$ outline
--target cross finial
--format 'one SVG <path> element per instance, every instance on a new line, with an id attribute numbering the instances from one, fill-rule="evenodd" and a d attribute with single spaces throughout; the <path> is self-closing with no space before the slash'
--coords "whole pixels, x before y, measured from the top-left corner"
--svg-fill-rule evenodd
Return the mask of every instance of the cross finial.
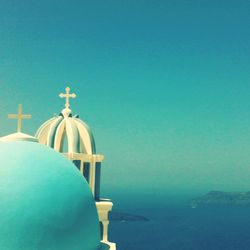
<path id="1" fill-rule="evenodd" d="M 17 128 L 17 132 L 21 132 L 22 126 L 22 120 L 25 119 L 30 119 L 33 117 L 29 114 L 22 114 L 22 104 L 19 104 L 18 107 L 18 114 L 9 114 L 8 117 L 10 119 L 17 119 L 18 121 Z"/>
<path id="2" fill-rule="evenodd" d="M 68 87 L 64 90 L 66 91 L 65 95 L 64 93 L 60 93 L 59 96 L 61 98 L 65 98 L 65 108 L 69 108 L 70 107 L 70 103 L 69 102 L 70 98 L 75 98 L 76 96 L 76 94 L 74 93 L 70 94 L 70 88 Z"/>

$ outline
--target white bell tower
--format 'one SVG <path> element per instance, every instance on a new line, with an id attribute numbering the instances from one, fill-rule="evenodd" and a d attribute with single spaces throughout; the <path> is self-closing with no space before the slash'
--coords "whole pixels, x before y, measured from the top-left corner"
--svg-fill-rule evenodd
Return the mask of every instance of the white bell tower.
<path id="1" fill-rule="evenodd" d="M 58 116 L 53 117 L 40 126 L 36 133 L 35 137 L 37 137 L 40 143 L 48 146 L 61 153 L 71 160 L 88 182 L 96 203 L 100 224 L 102 234 L 101 236 L 103 242 L 109 245 L 111 250 L 115 250 L 116 248 L 115 243 L 108 242 L 108 226 L 109 222 L 108 215 L 112 209 L 113 203 L 109 200 L 100 198 L 101 165 L 102 161 L 104 160 L 104 156 L 96 153 L 95 141 L 91 130 L 86 123 L 81 120 L 78 115 L 73 115 L 70 106 L 70 98 L 75 98 L 76 94 L 70 94 L 70 87 L 65 88 L 66 93 L 60 93 L 58 97 L 65 98 L 65 107 Z"/>

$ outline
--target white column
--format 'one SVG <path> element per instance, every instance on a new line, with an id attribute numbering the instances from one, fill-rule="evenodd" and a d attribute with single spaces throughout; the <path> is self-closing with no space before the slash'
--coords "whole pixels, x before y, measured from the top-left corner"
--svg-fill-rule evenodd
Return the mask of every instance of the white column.
<path id="1" fill-rule="evenodd" d="M 108 215 L 109 213 L 112 209 L 113 203 L 111 201 L 107 200 L 108 201 L 100 201 L 96 202 L 96 204 L 99 220 L 102 224 L 102 240 L 107 243 L 109 243 L 108 238 L 108 230 L 109 220 Z"/>
<path id="2" fill-rule="evenodd" d="M 101 222 L 103 226 L 103 239 L 101 239 L 105 242 L 108 242 L 108 229 L 109 221 L 108 220 L 105 220 L 101 221 Z"/>
<path id="3" fill-rule="evenodd" d="M 83 160 L 80 160 L 80 171 L 83 176 L 84 173 L 84 164 Z"/>
<path id="4" fill-rule="evenodd" d="M 93 195 L 95 195 L 95 163 L 96 163 L 94 158 L 93 157 L 90 163 L 90 169 L 89 184 L 92 191 Z"/>

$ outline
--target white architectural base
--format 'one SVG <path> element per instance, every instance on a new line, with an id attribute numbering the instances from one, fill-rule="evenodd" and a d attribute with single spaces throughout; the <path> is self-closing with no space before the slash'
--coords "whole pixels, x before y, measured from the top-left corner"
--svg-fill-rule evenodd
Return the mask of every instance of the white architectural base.
<path id="1" fill-rule="evenodd" d="M 116 250 L 116 244 L 115 243 L 100 241 L 105 244 L 105 246 L 109 247 L 108 248 L 108 250 Z"/>
<path id="2" fill-rule="evenodd" d="M 110 246 L 109 250 L 116 250 L 116 244 L 108 241 L 108 226 L 109 224 L 108 213 L 112 210 L 113 204 L 110 200 L 102 200 L 97 202 L 96 201 L 97 213 L 98 211 L 99 222 L 101 223 L 102 229 L 102 238 L 101 242 L 102 242 Z"/>

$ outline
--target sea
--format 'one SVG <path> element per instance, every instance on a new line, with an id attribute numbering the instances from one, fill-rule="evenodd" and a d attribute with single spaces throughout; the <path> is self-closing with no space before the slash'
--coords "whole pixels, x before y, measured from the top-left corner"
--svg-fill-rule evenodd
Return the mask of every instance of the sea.
<path id="1" fill-rule="evenodd" d="M 177 196 L 158 195 L 152 196 L 142 195 L 138 197 L 123 194 L 114 197 L 114 213 L 129 214 L 140 219 L 114 219 L 110 222 L 109 235 L 109 240 L 117 244 L 117 250 L 250 250 L 250 207 L 244 206 L 226 206 L 192 207 L 190 200 L 196 196 L 191 194 L 187 195 Z"/>

